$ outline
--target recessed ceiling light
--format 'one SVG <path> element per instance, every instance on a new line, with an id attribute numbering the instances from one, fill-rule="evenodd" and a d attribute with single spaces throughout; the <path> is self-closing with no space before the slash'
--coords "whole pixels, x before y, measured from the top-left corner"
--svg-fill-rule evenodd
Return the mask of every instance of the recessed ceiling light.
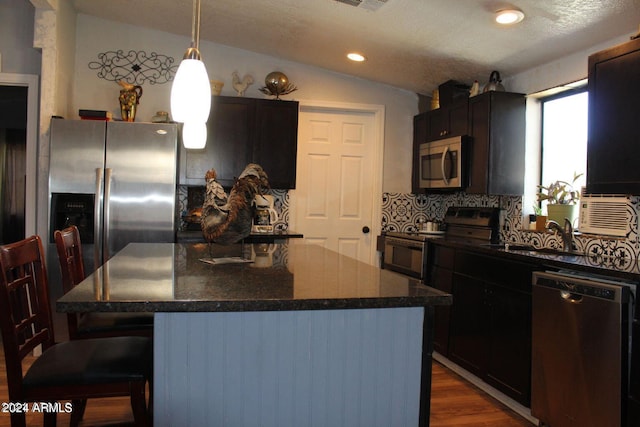
<path id="1" fill-rule="evenodd" d="M 520 22 L 524 19 L 524 14 L 522 11 L 515 9 L 503 9 L 505 10 L 500 10 L 496 12 L 496 22 L 500 24 L 507 25 L 514 24 Z"/>
<path id="2" fill-rule="evenodd" d="M 366 57 L 359 53 L 353 52 L 347 54 L 348 59 L 355 62 L 362 62 L 366 60 Z"/>

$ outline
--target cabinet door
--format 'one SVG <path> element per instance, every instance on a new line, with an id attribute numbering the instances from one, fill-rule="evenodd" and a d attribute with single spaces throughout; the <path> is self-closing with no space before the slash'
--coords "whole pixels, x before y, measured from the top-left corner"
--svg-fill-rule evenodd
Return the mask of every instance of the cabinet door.
<path id="1" fill-rule="evenodd" d="M 420 144 L 427 142 L 427 113 L 422 113 L 415 116 L 413 122 L 413 133 L 412 178 L 412 193 L 416 194 L 422 192 L 419 186 L 419 165 L 420 157 L 419 152 Z"/>
<path id="2" fill-rule="evenodd" d="M 434 349 L 446 357 L 449 351 L 449 336 L 450 326 L 451 306 L 436 306 L 435 311 L 434 324 L 435 328 L 434 335 Z M 429 285 L 444 292 L 451 293 L 453 285 L 453 270 L 435 266 L 432 271 L 431 279 Z"/>
<path id="3" fill-rule="evenodd" d="M 445 108 L 437 108 L 439 109 L 432 110 L 426 113 L 427 127 L 427 135 L 428 141 L 438 140 L 445 137 L 448 130 L 448 113 Z"/>
<path id="4" fill-rule="evenodd" d="M 257 100 L 256 115 L 256 137 L 253 149 L 253 161 L 261 165 L 267 174 L 272 188 L 277 189 L 295 189 L 296 171 L 297 142 L 298 122 L 298 102 L 273 100 Z"/>
<path id="5" fill-rule="evenodd" d="M 629 385 L 629 426 L 635 426 L 640 425 L 640 320 L 634 319 L 632 326 L 632 349 Z M 636 317 L 638 317 L 638 313 L 636 310 Z"/>
<path id="6" fill-rule="evenodd" d="M 462 101 L 458 101 L 454 104 L 449 107 L 448 121 L 449 121 L 449 136 L 453 136 L 468 135 L 468 99 L 464 98 Z"/>
<path id="7" fill-rule="evenodd" d="M 516 93 L 504 92 L 489 92 L 471 98 L 469 102 L 469 134 L 473 137 L 469 167 L 469 183 L 466 193 L 501 195 L 522 195 L 524 191 L 525 141 L 525 111 L 526 107 L 524 95 Z"/>
<path id="8" fill-rule="evenodd" d="M 487 95 L 472 97 L 469 106 L 469 124 L 470 134 L 473 138 L 471 146 L 468 170 L 468 186 L 466 190 L 468 193 L 481 194 L 486 193 L 488 181 L 489 163 L 489 149 L 490 97 Z"/>
<path id="9" fill-rule="evenodd" d="M 449 358 L 456 363 L 470 372 L 482 378 L 487 366 L 486 335 L 485 287 L 483 281 L 464 275 L 454 273 L 452 292 L 454 302 L 452 306 L 449 343 Z"/>
<path id="10" fill-rule="evenodd" d="M 525 406 L 530 405 L 531 368 L 531 295 L 513 289 L 487 284 L 487 332 L 488 361 L 486 377 L 486 382 L 495 387 Z"/>
<path id="11" fill-rule="evenodd" d="M 461 101 L 457 101 L 456 103 L 446 107 L 442 107 L 435 110 L 432 110 L 426 113 L 427 119 L 427 135 L 428 141 L 436 140 L 455 136 L 466 135 L 468 131 L 468 125 L 467 121 L 468 115 L 468 101 L 466 98 Z"/>
<path id="12" fill-rule="evenodd" d="M 611 49 L 589 56 L 589 83 L 587 171 L 587 192 L 618 194 L 623 193 L 640 194 L 640 170 L 635 163 L 628 160 L 640 158 L 640 125 L 640 106 L 638 99 L 640 91 L 640 38 Z"/>
<path id="13" fill-rule="evenodd" d="M 211 111 L 207 127 L 208 134 L 206 147 L 201 150 L 186 150 L 185 157 L 185 176 L 180 183 L 187 184 L 205 185 L 204 176 L 209 169 L 214 168 L 217 173 L 218 180 L 224 187 L 232 187 L 237 178 L 251 159 L 252 152 L 253 132 L 255 121 L 255 106 L 253 100 L 246 98 L 213 96 Z"/>

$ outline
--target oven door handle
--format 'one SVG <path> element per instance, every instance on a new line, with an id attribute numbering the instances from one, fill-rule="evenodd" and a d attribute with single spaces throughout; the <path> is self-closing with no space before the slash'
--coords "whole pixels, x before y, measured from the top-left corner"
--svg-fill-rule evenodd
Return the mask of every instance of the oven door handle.
<path id="1" fill-rule="evenodd" d="M 445 169 L 445 167 L 446 157 L 449 151 L 449 147 L 447 145 L 444 150 L 442 154 L 441 161 L 441 168 L 442 176 L 445 186 L 449 186 L 449 181 L 446 176 Z"/>
<path id="2" fill-rule="evenodd" d="M 385 245 L 385 246 L 390 248 L 397 247 L 401 247 L 414 250 L 418 250 L 420 251 L 424 250 L 424 245 L 420 243 L 416 242 L 417 243 L 392 240 L 388 240 Z"/>

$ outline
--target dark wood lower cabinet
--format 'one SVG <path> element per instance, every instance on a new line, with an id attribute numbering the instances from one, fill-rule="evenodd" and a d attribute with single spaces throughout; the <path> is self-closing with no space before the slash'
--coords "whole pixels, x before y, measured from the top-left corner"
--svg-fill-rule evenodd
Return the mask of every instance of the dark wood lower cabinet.
<path id="1" fill-rule="evenodd" d="M 450 326 L 451 306 L 436 306 L 435 310 L 434 347 L 435 351 L 445 356 L 448 356 L 449 350 L 449 334 Z M 448 293 L 452 293 L 453 271 L 449 269 L 441 267 L 434 267 L 432 274 L 432 281 L 431 285 L 437 289 Z"/>
<path id="2" fill-rule="evenodd" d="M 429 275 L 429 285 L 437 289 L 447 293 L 452 293 L 453 281 L 453 270 L 455 258 L 455 249 L 448 247 L 435 245 L 428 243 L 429 264 L 431 268 Z M 451 311 L 451 306 L 436 306 L 434 318 L 434 350 L 444 356 L 448 356 L 449 350 L 449 338 Z"/>
<path id="3" fill-rule="evenodd" d="M 482 378 L 486 372 L 487 362 L 486 358 L 488 353 L 486 349 L 487 333 L 484 320 L 487 315 L 486 308 L 485 287 L 482 281 L 454 272 L 453 279 L 453 295 L 454 301 L 452 309 L 449 356 L 451 360 L 472 373 Z"/>
<path id="4" fill-rule="evenodd" d="M 632 348 L 629 392 L 628 407 L 628 419 L 627 426 L 629 427 L 640 426 L 640 317 L 637 306 L 636 308 L 636 318 L 632 325 Z"/>
<path id="5" fill-rule="evenodd" d="M 531 367 L 531 294 L 499 286 L 487 285 L 487 327 L 488 331 L 487 342 L 487 360 L 486 379 L 487 383 L 504 392 L 519 402 L 528 405 L 530 401 Z"/>
<path id="6" fill-rule="evenodd" d="M 452 286 L 453 302 L 450 321 L 448 358 L 502 392 L 525 406 L 530 406 L 531 362 L 531 276 L 535 266 L 504 259 L 457 250 Z"/>

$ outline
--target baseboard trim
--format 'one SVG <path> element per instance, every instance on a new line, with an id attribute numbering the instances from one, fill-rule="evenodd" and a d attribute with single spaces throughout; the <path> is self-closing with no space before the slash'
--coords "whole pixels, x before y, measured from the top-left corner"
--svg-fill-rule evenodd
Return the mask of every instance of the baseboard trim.
<path id="1" fill-rule="evenodd" d="M 537 426 L 539 424 L 539 420 L 532 416 L 530 408 L 524 406 L 503 393 L 497 390 L 463 368 L 448 359 L 444 356 L 434 351 L 432 358 L 474 385 L 518 414 L 532 423 L 532 424 Z"/>

